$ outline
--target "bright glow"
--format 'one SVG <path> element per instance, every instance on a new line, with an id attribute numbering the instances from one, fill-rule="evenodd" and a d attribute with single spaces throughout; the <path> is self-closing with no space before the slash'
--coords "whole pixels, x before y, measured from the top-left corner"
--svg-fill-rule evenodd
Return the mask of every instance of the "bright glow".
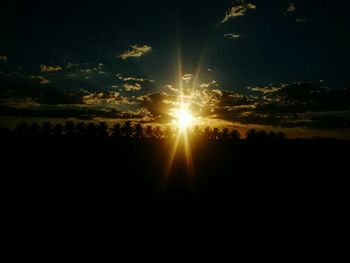
<path id="1" fill-rule="evenodd" d="M 191 113 L 186 107 L 183 106 L 176 110 L 175 110 L 174 114 L 176 119 L 176 124 L 181 131 L 183 131 L 193 124 L 194 119 Z"/>

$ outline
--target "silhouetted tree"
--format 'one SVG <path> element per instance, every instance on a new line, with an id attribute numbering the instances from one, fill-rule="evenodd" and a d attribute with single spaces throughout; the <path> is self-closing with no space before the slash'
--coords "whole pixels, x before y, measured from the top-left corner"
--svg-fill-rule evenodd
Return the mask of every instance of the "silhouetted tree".
<path id="1" fill-rule="evenodd" d="M 30 127 L 29 130 L 29 134 L 32 136 L 38 136 L 39 134 L 39 125 L 37 123 L 33 123 Z"/>
<path id="2" fill-rule="evenodd" d="M 219 138 L 220 130 L 218 128 L 214 128 L 212 132 L 212 134 L 211 139 L 216 140 L 220 139 Z"/>
<path id="3" fill-rule="evenodd" d="M 27 123 L 20 123 L 16 128 L 15 133 L 16 135 L 23 136 L 27 136 L 29 133 L 29 127 Z"/>
<path id="4" fill-rule="evenodd" d="M 62 125 L 58 123 L 59 124 L 57 124 L 54 126 L 53 131 L 54 136 L 62 136 L 63 132 L 63 127 Z"/>
<path id="5" fill-rule="evenodd" d="M 287 139 L 287 135 L 286 134 L 282 132 L 278 132 L 277 136 L 277 140 L 283 140 Z"/>
<path id="6" fill-rule="evenodd" d="M 260 141 L 266 141 L 268 137 L 268 135 L 266 131 L 264 130 L 260 130 L 262 131 L 258 131 L 256 134 L 256 138 Z"/>
<path id="7" fill-rule="evenodd" d="M 100 122 L 97 128 L 97 135 L 100 137 L 107 137 L 108 135 L 107 126 L 106 122 Z"/>
<path id="8" fill-rule="evenodd" d="M 171 139 L 173 136 L 173 131 L 170 125 L 168 125 L 165 130 L 164 134 L 166 139 Z"/>
<path id="9" fill-rule="evenodd" d="M 201 132 L 198 126 L 196 126 L 198 125 L 194 126 L 192 132 L 192 136 L 197 138 L 200 137 L 201 133 Z"/>
<path id="10" fill-rule="evenodd" d="M 204 135 L 205 139 L 209 140 L 210 138 L 211 140 L 211 131 L 209 127 L 206 127 L 204 130 Z"/>
<path id="11" fill-rule="evenodd" d="M 158 139 L 162 138 L 163 136 L 162 137 L 163 134 L 161 128 L 158 126 L 157 126 L 154 131 L 154 137 Z"/>
<path id="12" fill-rule="evenodd" d="M 268 135 L 268 139 L 271 141 L 276 141 L 277 139 L 277 134 L 273 131 L 271 131 Z"/>
<path id="13" fill-rule="evenodd" d="M 52 126 L 50 122 L 44 122 L 42 125 L 41 130 L 42 134 L 47 137 L 51 135 Z"/>
<path id="14" fill-rule="evenodd" d="M 151 127 L 150 125 L 146 127 L 145 134 L 146 138 L 152 138 L 153 134 L 153 130 L 152 125 Z"/>
<path id="15" fill-rule="evenodd" d="M 112 129 L 112 136 L 118 138 L 122 137 L 121 136 L 121 125 L 118 123 L 114 125 Z"/>
<path id="16" fill-rule="evenodd" d="M 134 138 L 139 139 L 143 138 L 143 128 L 141 124 L 139 123 L 137 123 L 134 128 Z"/>
<path id="17" fill-rule="evenodd" d="M 67 122 L 66 122 L 65 126 L 66 136 L 72 137 L 72 136 L 76 135 L 75 128 L 75 126 L 73 122 L 69 121 Z"/>
<path id="18" fill-rule="evenodd" d="M 0 136 L 4 136 L 5 137 L 13 133 L 12 132 L 10 129 L 6 128 L 5 128 L 0 125 Z"/>
<path id="19" fill-rule="evenodd" d="M 130 121 L 126 121 L 123 126 L 122 129 L 122 135 L 123 137 L 128 139 L 132 137 L 132 130 L 133 132 L 132 128 L 131 123 Z"/>
<path id="20" fill-rule="evenodd" d="M 220 139 L 223 140 L 228 140 L 229 138 L 229 130 L 228 128 L 224 128 L 220 134 Z"/>
<path id="21" fill-rule="evenodd" d="M 87 126 L 86 131 L 86 135 L 90 137 L 95 137 L 97 134 L 97 129 L 96 124 L 92 123 L 89 123 Z"/>
<path id="22" fill-rule="evenodd" d="M 86 126 L 84 122 L 79 122 L 81 123 L 78 123 L 76 127 L 76 131 L 79 136 L 85 136 L 86 134 Z"/>
<path id="23" fill-rule="evenodd" d="M 256 131 L 255 129 L 251 129 L 247 132 L 246 137 L 246 139 L 251 141 L 256 140 Z"/>
<path id="24" fill-rule="evenodd" d="M 235 141 L 239 141 L 241 138 L 241 134 L 235 129 L 233 129 L 230 134 L 229 136 L 231 140 Z"/>

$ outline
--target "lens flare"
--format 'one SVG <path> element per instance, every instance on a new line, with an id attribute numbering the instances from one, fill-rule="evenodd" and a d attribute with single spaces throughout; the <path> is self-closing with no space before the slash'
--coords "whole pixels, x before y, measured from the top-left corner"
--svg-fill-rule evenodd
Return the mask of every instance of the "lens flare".
<path id="1" fill-rule="evenodd" d="M 186 130 L 187 128 L 193 124 L 194 119 L 190 111 L 187 107 L 183 106 L 182 105 L 179 109 L 175 110 L 174 114 L 176 119 L 175 121 L 176 125 L 182 132 Z"/>

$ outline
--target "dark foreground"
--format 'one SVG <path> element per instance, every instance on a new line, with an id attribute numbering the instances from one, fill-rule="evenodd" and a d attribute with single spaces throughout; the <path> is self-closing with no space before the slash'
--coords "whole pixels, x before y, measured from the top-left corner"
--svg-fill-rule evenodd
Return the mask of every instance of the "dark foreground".
<path id="1" fill-rule="evenodd" d="M 313 218 L 311 223 L 315 225 L 320 218 L 341 218 L 346 212 L 346 181 L 349 157 L 349 142 L 333 140 L 287 140 L 275 142 L 267 141 L 238 141 L 234 142 L 214 141 L 191 142 L 192 167 L 189 167 L 181 141 L 170 169 L 169 164 L 174 142 L 170 140 L 116 140 L 112 138 L 37 138 L 13 138 L 2 140 L 1 165 L 5 191 L 5 219 L 6 241 L 18 243 L 20 247 L 27 248 L 29 253 L 36 253 L 32 248 L 37 247 L 53 253 L 66 254 L 91 244 L 91 240 L 103 242 L 124 236 L 134 239 L 151 236 L 158 231 L 167 234 L 180 228 L 195 229 L 205 233 L 229 226 L 235 227 L 235 221 L 248 219 L 256 223 L 266 220 L 272 223 L 282 222 L 287 219 L 293 222 L 306 222 L 308 218 Z"/>

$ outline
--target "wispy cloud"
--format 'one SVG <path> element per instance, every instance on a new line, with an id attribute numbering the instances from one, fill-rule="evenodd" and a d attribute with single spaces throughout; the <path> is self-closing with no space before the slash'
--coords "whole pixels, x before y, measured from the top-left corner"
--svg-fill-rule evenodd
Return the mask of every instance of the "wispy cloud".
<path id="1" fill-rule="evenodd" d="M 102 74 L 108 75 L 109 74 L 103 71 L 104 64 L 100 62 L 98 63 L 80 63 L 82 64 L 77 63 L 73 63 L 69 62 L 65 67 L 66 71 L 66 77 L 69 78 L 83 78 L 88 79 L 94 76 L 96 76 Z"/>
<path id="2" fill-rule="evenodd" d="M 28 77 L 31 79 L 33 79 L 39 81 L 40 84 L 49 84 L 50 82 L 50 80 L 49 80 L 43 76 L 37 75 L 32 75 Z"/>
<path id="3" fill-rule="evenodd" d="M 228 34 L 224 34 L 224 37 L 228 39 L 236 39 L 240 38 L 240 34 L 226 33 Z"/>
<path id="4" fill-rule="evenodd" d="M 5 63 L 6 61 L 7 63 L 8 57 L 6 55 L 2 54 L 0 54 L 0 61 Z"/>
<path id="5" fill-rule="evenodd" d="M 131 100 L 127 97 L 123 96 L 118 92 L 105 92 L 101 91 L 103 92 L 96 92 L 88 94 L 83 96 L 83 100 L 84 104 L 91 105 L 102 105 L 106 107 L 108 106 L 112 106 L 113 107 L 118 104 L 127 104 L 129 105 L 137 103 Z"/>
<path id="6" fill-rule="evenodd" d="M 200 86 L 200 88 L 205 88 L 214 87 L 212 86 L 216 87 L 219 86 L 215 80 L 212 81 L 208 83 L 202 83 Z"/>
<path id="7" fill-rule="evenodd" d="M 225 16 L 221 22 L 221 24 L 225 23 L 235 18 L 244 16 L 247 10 L 255 10 L 257 6 L 251 3 L 246 3 L 243 1 L 237 1 L 235 5 L 236 6 L 231 7 L 226 13 Z"/>
<path id="8" fill-rule="evenodd" d="M 121 80 L 125 82 L 149 82 L 153 83 L 155 81 L 150 79 L 139 77 L 124 77 L 120 72 L 118 75 L 117 73 L 117 77 L 120 81 Z"/>
<path id="9" fill-rule="evenodd" d="M 136 45 L 131 45 L 131 49 L 125 51 L 117 57 L 121 58 L 119 59 L 126 60 L 133 57 L 140 57 L 146 54 L 151 52 L 152 51 L 152 47 L 147 45 L 140 46 Z"/>
<path id="10" fill-rule="evenodd" d="M 186 74 L 183 76 L 183 80 L 187 82 L 189 82 L 193 77 L 193 75 L 191 74 Z"/>
<path id="11" fill-rule="evenodd" d="M 40 71 L 43 72 L 54 72 L 62 70 L 62 68 L 61 67 L 57 65 L 58 66 L 46 65 L 42 64 L 41 66 L 40 64 Z"/>

